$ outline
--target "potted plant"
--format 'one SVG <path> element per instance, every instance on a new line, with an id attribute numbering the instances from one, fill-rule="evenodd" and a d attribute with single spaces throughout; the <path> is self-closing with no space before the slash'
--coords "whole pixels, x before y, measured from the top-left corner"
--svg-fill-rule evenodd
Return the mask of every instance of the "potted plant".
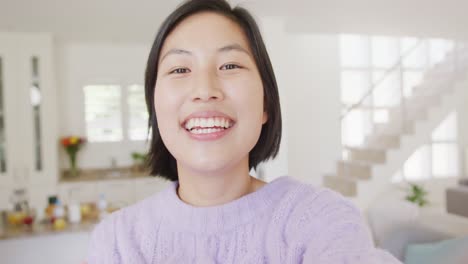
<path id="1" fill-rule="evenodd" d="M 137 172 L 143 172 L 145 168 L 145 163 L 147 158 L 147 154 L 143 153 L 136 152 L 132 152 L 131 155 L 134 163 L 133 168 L 134 171 Z"/>
<path id="2" fill-rule="evenodd" d="M 413 183 L 409 183 L 410 185 L 407 196 L 404 198 L 408 201 L 416 204 L 420 207 L 422 207 L 428 204 L 428 202 L 427 197 L 428 193 L 423 187 L 423 186 Z"/>

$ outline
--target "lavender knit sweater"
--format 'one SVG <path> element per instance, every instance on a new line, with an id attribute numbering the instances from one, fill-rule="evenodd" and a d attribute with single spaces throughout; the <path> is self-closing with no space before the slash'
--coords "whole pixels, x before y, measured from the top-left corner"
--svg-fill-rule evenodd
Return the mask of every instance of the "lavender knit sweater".
<path id="1" fill-rule="evenodd" d="M 264 186 L 255 192 L 220 206 L 199 208 L 191 206 L 181 201 L 176 194 L 177 182 L 165 190 L 134 205 L 116 212 L 105 219 L 96 227 L 92 234 L 88 260 L 89 264 L 126 263 L 156 263 L 169 264 L 194 263 L 198 264 L 227 263 L 273 263 L 284 264 L 291 263 L 350 264 L 354 263 L 363 264 L 400 263 L 386 252 L 374 248 L 368 230 L 356 208 L 341 196 L 329 190 L 317 188 L 301 183 L 289 177 L 281 177 Z"/>

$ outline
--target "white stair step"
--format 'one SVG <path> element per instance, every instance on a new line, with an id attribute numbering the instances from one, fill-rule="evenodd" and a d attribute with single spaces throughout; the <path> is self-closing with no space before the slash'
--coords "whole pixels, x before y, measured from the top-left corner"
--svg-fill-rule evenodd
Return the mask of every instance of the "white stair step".
<path id="1" fill-rule="evenodd" d="M 367 163 L 352 161 L 354 162 L 348 161 L 338 161 L 337 168 L 337 175 L 340 177 L 344 177 L 348 178 L 365 180 L 371 178 L 371 166 Z"/>
<path id="2" fill-rule="evenodd" d="M 378 134 L 380 135 L 373 135 L 369 137 L 366 141 L 365 147 L 379 149 L 387 149 L 398 148 L 400 145 L 400 136 L 398 135 Z"/>
<path id="3" fill-rule="evenodd" d="M 404 125 L 399 121 L 397 121 L 393 120 L 392 122 L 388 123 L 383 123 L 374 125 L 375 130 L 374 133 L 377 134 L 385 135 L 406 134 L 410 134 L 414 132 L 414 122 L 409 120 L 407 120 Z"/>
<path id="4" fill-rule="evenodd" d="M 393 111 L 395 112 L 392 112 L 389 118 L 390 122 L 390 126 L 393 127 L 401 128 L 403 124 L 402 123 L 402 119 L 406 120 L 405 124 L 406 128 L 411 128 L 413 125 L 414 121 L 425 120 L 428 118 L 428 113 L 429 107 L 420 107 L 418 108 L 408 107 L 404 113 Z"/>
<path id="5" fill-rule="evenodd" d="M 357 195 L 357 183 L 355 180 L 329 175 L 328 175 L 324 177 L 324 183 L 323 181 L 324 186 L 340 193 L 345 196 L 352 197 L 353 197 Z"/>
<path id="6" fill-rule="evenodd" d="M 405 103 L 405 107 L 411 107 L 415 108 L 422 107 L 427 107 L 437 105 L 440 103 L 440 94 L 420 95 L 416 95 L 416 94 L 406 99 Z"/>
<path id="7" fill-rule="evenodd" d="M 414 87 L 412 91 L 412 97 L 417 98 L 415 97 L 434 96 L 440 96 L 443 92 L 444 94 L 445 90 L 449 85 L 450 84 L 444 83 L 424 82 L 423 83 Z"/>
<path id="8" fill-rule="evenodd" d="M 424 139 L 434 130 L 460 100 L 461 95 L 468 89 L 468 47 L 464 51 L 463 56 L 457 59 L 457 67 L 447 58 L 426 73 L 420 85 L 414 87 L 412 95 L 405 100 L 405 112 L 402 111 L 403 107 L 399 105 L 388 110 L 389 123 L 375 125 L 371 134 L 367 136 L 362 147 L 348 148 L 346 160 L 337 162 L 337 174 L 324 176 L 324 185 L 343 194 L 354 198 L 363 208 L 367 208 L 378 195 L 382 193 L 390 182 L 390 178 L 402 165 L 419 146 L 426 143 Z M 413 133 L 407 134 L 410 129 Z"/>
<path id="9" fill-rule="evenodd" d="M 361 161 L 365 162 L 378 164 L 385 163 L 386 159 L 386 151 L 382 149 L 359 148 L 347 148 L 348 154 L 348 159 L 351 161 Z"/>

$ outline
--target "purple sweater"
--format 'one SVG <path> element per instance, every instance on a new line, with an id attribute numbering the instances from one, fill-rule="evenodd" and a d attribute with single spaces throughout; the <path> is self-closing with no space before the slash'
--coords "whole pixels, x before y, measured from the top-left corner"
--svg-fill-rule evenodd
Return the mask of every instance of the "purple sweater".
<path id="1" fill-rule="evenodd" d="M 193 207 L 180 200 L 176 192 L 177 182 L 172 184 L 165 190 L 134 205 L 118 211 L 103 220 L 94 230 L 92 234 L 88 259 L 89 264 L 124 263 L 160 263 L 164 264 L 195 263 L 199 264 L 226 263 L 279 263 L 324 263 L 328 264 L 355 263 L 364 264 L 401 263 L 389 254 L 374 247 L 368 230 L 359 212 L 353 205 L 340 195 L 327 189 L 316 188 L 299 182 L 290 177 L 281 177 L 264 186 L 255 192 L 223 205 L 211 207 Z"/>

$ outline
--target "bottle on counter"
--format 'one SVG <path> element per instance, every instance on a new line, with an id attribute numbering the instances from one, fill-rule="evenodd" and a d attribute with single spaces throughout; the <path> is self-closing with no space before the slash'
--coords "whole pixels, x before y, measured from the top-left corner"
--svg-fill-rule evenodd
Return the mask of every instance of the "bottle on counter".
<path id="1" fill-rule="evenodd" d="M 47 219 L 50 223 L 53 223 L 54 219 L 54 215 L 55 205 L 57 202 L 57 196 L 49 196 L 48 199 L 48 205 L 45 210 L 45 215 Z"/>
<path id="2" fill-rule="evenodd" d="M 65 228 L 66 227 L 65 216 L 65 211 L 63 205 L 62 205 L 60 200 L 57 199 L 54 210 L 54 217 L 53 226 L 55 230 L 61 230 Z"/>
<path id="3" fill-rule="evenodd" d="M 81 221 L 81 208 L 79 203 L 73 201 L 69 203 L 68 208 L 68 220 L 69 222 L 74 224 L 82 222 Z"/>
<path id="4" fill-rule="evenodd" d="M 28 198 L 26 189 L 20 188 L 22 189 L 17 189 L 13 191 L 12 195 L 10 197 L 10 201 L 13 207 L 12 211 L 8 213 L 7 219 L 9 224 L 13 226 L 20 226 L 24 224 L 26 219 L 26 224 L 31 225 L 33 221 L 30 221 L 29 216 L 30 210 L 28 202 Z"/>
<path id="5" fill-rule="evenodd" d="M 73 224 L 76 224 L 81 222 L 82 221 L 82 217 L 81 206 L 74 194 L 79 189 L 75 188 L 71 188 L 68 195 L 69 197 L 68 201 L 70 201 L 68 205 L 68 221 Z"/>

